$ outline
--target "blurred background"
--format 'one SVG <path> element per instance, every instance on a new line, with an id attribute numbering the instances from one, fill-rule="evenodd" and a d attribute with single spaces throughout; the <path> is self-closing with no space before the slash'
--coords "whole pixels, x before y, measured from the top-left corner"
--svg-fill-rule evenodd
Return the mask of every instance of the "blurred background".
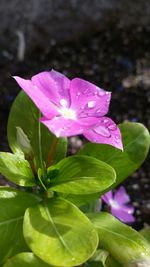
<path id="1" fill-rule="evenodd" d="M 21 76 L 25 78 L 30 77 L 34 74 L 44 70 L 49 70 L 52 68 L 63 73 L 71 78 L 78 76 L 98 85 L 98 86 L 113 92 L 109 115 L 118 123 L 128 120 L 142 123 L 150 129 L 150 0 L 145 1 L 141 0 L 58 0 L 29 0 L 25 1 L 17 0 L 0 0 L 0 112 L 0 151 L 8 151 L 8 147 L 6 135 L 6 128 L 8 115 L 10 107 L 15 97 L 20 89 L 10 76 L 15 75 Z M 139 229 L 146 225 L 150 224 L 150 170 L 149 157 L 140 169 L 127 179 L 124 184 L 131 197 L 133 205 L 136 209 L 135 215 L 136 219 L 135 228 Z M 75 150 L 75 147 L 82 144 L 75 139 L 71 139 L 70 142 L 74 148 L 72 148 L 72 154 Z"/>

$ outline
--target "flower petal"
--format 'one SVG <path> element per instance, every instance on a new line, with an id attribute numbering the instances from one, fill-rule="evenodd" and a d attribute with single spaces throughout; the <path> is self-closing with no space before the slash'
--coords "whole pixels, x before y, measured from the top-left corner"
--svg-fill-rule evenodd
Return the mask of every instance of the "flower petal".
<path id="1" fill-rule="evenodd" d="M 48 127 L 50 131 L 54 133 L 57 137 L 61 136 L 62 137 L 68 136 L 72 136 L 76 135 L 81 134 L 89 127 L 87 123 L 86 122 L 83 124 L 82 125 L 82 121 L 80 125 L 80 121 L 77 120 L 77 121 L 69 119 L 65 119 L 64 117 L 60 116 L 61 117 L 56 117 L 51 120 L 47 120 L 46 118 L 41 118 L 40 120 L 44 125 Z"/>
<path id="2" fill-rule="evenodd" d="M 70 95 L 69 91 L 70 87 L 70 81 L 67 77 L 60 73 L 53 70 L 49 72 L 47 71 L 42 72 L 32 77 L 32 81 L 34 85 L 35 85 L 42 91 L 45 96 L 49 98 L 49 100 L 53 102 L 54 104 L 58 106 L 62 106 L 64 105 L 61 105 L 61 102 L 66 104 L 65 106 L 68 107 L 70 106 Z M 61 100 L 65 100 L 66 101 L 61 101 Z"/>
<path id="3" fill-rule="evenodd" d="M 111 213 L 120 220 L 125 223 L 133 223 L 135 220 L 134 216 L 132 214 L 128 213 L 120 207 L 120 209 L 111 208 Z"/>
<path id="4" fill-rule="evenodd" d="M 23 79 L 17 76 L 12 77 L 16 80 L 19 85 L 32 100 L 35 104 L 40 110 L 47 118 L 51 118 L 58 114 L 58 113 L 55 106 L 51 103 L 47 96 L 36 86 L 34 86 L 30 80 Z"/>
<path id="5" fill-rule="evenodd" d="M 121 204 L 124 204 L 129 202 L 130 200 L 130 198 L 125 189 L 122 185 L 120 188 L 118 188 L 114 194 L 114 200 Z"/>
<path id="6" fill-rule="evenodd" d="M 89 116 L 94 117 L 99 117 L 103 116 L 108 112 L 110 100 L 111 98 L 111 92 L 107 92 L 93 84 L 82 79 L 76 78 L 71 81 L 70 93 L 71 97 L 71 108 L 76 110 L 78 115 L 78 117 L 85 117 Z"/>
<path id="7" fill-rule="evenodd" d="M 104 202 L 109 205 L 110 205 L 110 201 L 113 200 L 113 195 L 111 190 L 109 191 L 103 195 L 101 197 Z"/>
<path id="8" fill-rule="evenodd" d="M 100 119 L 99 118 L 97 125 L 96 123 L 95 127 L 91 128 L 86 132 L 84 132 L 84 136 L 90 141 L 96 143 L 108 144 L 120 149 L 123 150 L 123 147 L 121 138 L 121 134 L 119 129 L 115 123 L 109 118 L 105 117 L 104 117 Z"/>

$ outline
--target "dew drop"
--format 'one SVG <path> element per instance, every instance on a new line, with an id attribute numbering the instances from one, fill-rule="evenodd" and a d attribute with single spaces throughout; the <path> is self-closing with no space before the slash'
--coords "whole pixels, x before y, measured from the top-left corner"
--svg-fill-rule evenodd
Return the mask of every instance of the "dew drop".
<path id="1" fill-rule="evenodd" d="M 110 94 L 110 92 L 106 91 L 106 93 L 105 91 L 106 95 Z"/>
<path id="2" fill-rule="evenodd" d="M 104 119 L 103 122 L 106 123 L 108 122 L 108 119 Z"/>
<path id="3" fill-rule="evenodd" d="M 80 96 L 82 94 L 79 92 L 77 92 L 77 96 Z"/>
<path id="4" fill-rule="evenodd" d="M 107 93 L 103 90 L 100 90 L 99 88 L 98 94 L 99 96 L 103 96 Z"/>
<path id="5" fill-rule="evenodd" d="M 61 99 L 60 102 L 61 106 L 66 107 L 67 107 L 68 102 L 67 101 L 66 99 Z"/>
<path id="6" fill-rule="evenodd" d="M 96 101 L 89 101 L 88 104 L 88 108 L 94 108 L 96 104 Z"/>
<path id="7" fill-rule="evenodd" d="M 51 128 L 54 128 L 54 125 L 51 125 Z"/>
<path id="8" fill-rule="evenodd" d="M 83 111 L 84 107 L 84 106 L 82 106 L 81 108 Z"/>
<path id="9" fill-rule="evenodd" d="M 106 127 L 102 126 L 99 126 L 93 129 L 96 133 L 101 135 L 105 137 L 110 137 L 111 135 L 109 131 Z"/>
<path id="10" fill-rule="evenodd" d="M 119 137 L 121 136 L 117 135 L 115 137 L 117 140 L 121 138 Z"/>
<path id="11" fill-rule="evenodd" d="M 112 124 L 108 126 L 108 129 L 111 130 L 116 130 L 116 128 L 117 128 L 115 124 Z"/>

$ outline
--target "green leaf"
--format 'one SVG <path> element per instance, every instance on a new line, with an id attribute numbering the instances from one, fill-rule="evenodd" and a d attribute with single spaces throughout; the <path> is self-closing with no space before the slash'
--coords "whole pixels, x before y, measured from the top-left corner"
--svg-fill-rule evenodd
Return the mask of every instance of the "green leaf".
<path id="1" fill-rule="evenodd" d="M 17 253 L 24 251 L 28 251 L 28 249 L 23 236 L 22 229 L 24 212 L 29 206 L 33 205 L 38 202 L 38 200 L 34 195 L 14 189 L 7 187 L 0 187 L 0 264 L 4 263 L 6 259 L 16 254 Z"/>
<path id="2" fill-rule="evenodd" d="M 150 244 L 150 227 L 146 227 L 148 228 L 143 228 L 141 231 L 140 229 L 140 233 L 143 237 L 144 235 L 145 240 L 146 238 L 147 240 Z"/>
<path id="3" fill-rule="evenodd" d="M 60 192 L 73 194 L 77 195 L 84 194 L 98 193 L 108 188 L 113 183 L 114 183 L 116 175 L 114 170 L 111 166 L 94 158 L 85 156 L 71 156 L 59 162 L 56 166 L 59 171 L 58 176 L 51 180 L 51 185 L 52 185 L 51 189 L 57 192 Z"/>
<path id="4" fill-rule="evenodd" d="M 119 263 L 113 258 L 112 257 L 108 252 L 108 251 L 100 249 L 99 248 L 88 262 L 88 266 L 91 267 L 91 262 L 92 264 L 92 266 L 103 267 L 122 267 L 124 266 Z"/>
<path id="5" fill-rule="evenodd" d="M 84 148 L 78 153 L 81 155 L 87 155 L 93 157 L 94 157 L 107 163 L 113 167 L 115 169 L 116 173 L 116 183 L 114 183 L 111 187 L 115 187 L 120 183 L 138 168 L 142 164 L 146 157 L 149 149 L 150 142 L 150 138 L 148 130 L 142 125 L 143 124 L 137 123 L 128 122 L 119 125 L 122 135 L 124 150 L 123 152 L 120 150 L 108 145 L 90 143 L 86 144 Z"/>
<path id="6" fill-rule="evenodd" d="M 16 255 L 10 259 L 8 259 L 6 263 L 2 266 L 5 267 L 50 267 L 50 265 L 42 261 L 32 253 L 30 252 L 23 252 L 25 253 L 20 253 Z"/>
<path id="7" fill-rule="evenodd" d="M 108 251 L 100 249 L 99 248 L 86 264 L 87 267 L 122 267 L 124 266 L 119 263 L 113 258 L 112 257 L 108 252 Z"/>
<path id="8" fill-rule="evenodd" d="M 98 244 L 98 237 L 97 233 L 89 219 L 75 206 L 69 202 L 63 199 L 55 198 L 51 198 L 46 202 L 30 208 L 25 212 L 24 223 L 23 227 L 24 231 L 24 236 L 27 243 L 35 255 L 42 259 L 46 263 L 57 266 L 74 266 L 79 265 L 83 263 L 92 256 L 96 249 Z"/>
<path id="9" fill-rule="evenodd" d="M 79 207 L 83 205 L 89 204 L 94 201 L 98 200 L 101 194 L 99 191 L 99 193 L 91 194 L 83 194 L 85 195 L 81 194 L 83 195 L 78 194 L 78 195 L 73 194 L 61 193 L 58 192 L 58 194 L 61 198 L 62 197 L 71 202 L 74 204 Z"/>
<path id="10" fill-rule="evenodd" d="M 28 145 L 31 145 L 33 151 L 30 156 L 32 158 L 33 154 L 36 161 L 37 168 L 41 166 L 41 161 L 47 162 L 47 166 L 55 163 L 64 158 L 66 154 L 67 144 L 66 138 L 61 138 L 57 139 L 44 125 L 39 122 L 41 115 L 39 111 L 34 104 L 26 94 L 22 90 L 15 100 L 12 106 L 9 117 L 8 124 L 8 138 L 9 144 L 13 152 L 16 153 L 24 150 L 21 143 L 20 145 L 20 138 L 18 141 L 18 135 L 17 131 L 18 127 L 24 134 L 24 139 L 26 135 L 26 142 L 28 139 Z"/>
<path id="11" fill-rule="evenodd" d="M 0 173 L 11 181 L 21 186 L 31 186 L 35 185 L 35 181 L 33 173 L 31 168 L 29 162 L 22 157 L 23 156 L 19 154 L 15 154 L 4 152 L 0 152 Z"/>
<path id="12" fill-rule="evenodd" d="M 149 260 L 150 258 L 150 247 L 147 241 L 136 231 L 130 227 L 124 224 L 111 215 L 107 213 L 103 212 L 93 214 L 88 215 L 95 226 L 98 232 L 100 240 L 100 246 L 104 249 L 105 249 L 120 263 L 125 265 L 139 261 L 145 260 Z"/>
<path id="13" fill-rule="evenodd" d="M 108 257 L 106 261 L 105 266 L 106 267 L 123 267 L 123 265 L 117 262 L 113 257 L 109 256 Z"/>

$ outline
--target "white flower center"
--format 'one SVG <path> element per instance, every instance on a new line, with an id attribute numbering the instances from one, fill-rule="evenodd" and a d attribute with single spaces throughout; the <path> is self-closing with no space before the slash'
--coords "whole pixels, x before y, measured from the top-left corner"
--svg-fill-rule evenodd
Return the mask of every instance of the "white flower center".
<path id="1" fill-rule="evenodd" d="M 59 111 L 61 114 L 65 119 L 69 119 L 76 120 L 77 116 L 76 118 L 76 112 L 74 110 L 64 107 L 59 110 Z"/>
<path id="2" fill-rule="evenodd" d="M 121 207 L 120 206 L 117 202 L 118 201 L 112 200 L 109 201 L 111 207 L 116 208 L 116 209 Z"/>

